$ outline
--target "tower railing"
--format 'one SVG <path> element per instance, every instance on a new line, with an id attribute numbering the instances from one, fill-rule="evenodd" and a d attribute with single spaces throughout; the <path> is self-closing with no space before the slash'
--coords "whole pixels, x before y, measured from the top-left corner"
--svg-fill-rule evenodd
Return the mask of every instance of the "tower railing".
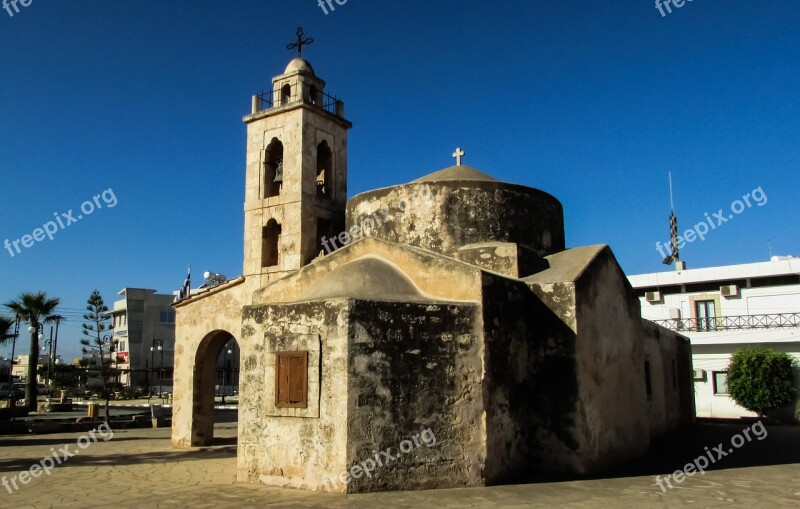
<path id="1" fill-rule="evenodd" d="M 792 328 L 800 327 L 800 312 L 794 313 L 760 314 L 697 318 L 658 320 L 653 320 L 653 322 L 668 329 L 679 332 L 683 331 L 690 332 L 710 332 L 746 330 Z"/>
<path id="2" fill-rule="evenodd" d="M 298 84 L 288 85 L 289 89 L 288 94 L 283 90 L 271 90 L 263 91 L 258 96 L 259 111 L 262 111 L 284 106 L 300 103 L 315 105 L 336 116 L 343 117 L 344 102 L 337 97 L 321 91 L 314 91 L 309 87 Z"/>

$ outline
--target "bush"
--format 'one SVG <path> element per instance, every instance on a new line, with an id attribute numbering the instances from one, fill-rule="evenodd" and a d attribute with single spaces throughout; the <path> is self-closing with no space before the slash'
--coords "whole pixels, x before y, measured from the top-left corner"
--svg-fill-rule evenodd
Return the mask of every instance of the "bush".
<path id="1" fill-rule="evenodd" d="M 735 353 L 728 368 L 727 379 L 728 392 L 732 399 L 745 408 L 762 416 L 765 412 L 779 408 L 792 402 L 797 394 L 794 385 L 794 372 L 795 360 L 788 354 L 761 347 L 749 347 Z"/>

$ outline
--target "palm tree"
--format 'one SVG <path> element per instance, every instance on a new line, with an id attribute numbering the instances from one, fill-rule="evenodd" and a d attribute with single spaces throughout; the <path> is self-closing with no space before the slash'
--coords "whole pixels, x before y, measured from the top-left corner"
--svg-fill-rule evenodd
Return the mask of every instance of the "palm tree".
<path id="1" fill-rule="evenodd" d="M 57 298 L 48 298 L 45 292 L 23 293 L 16 300 L 6 303 L 5 307 L 14 313 L 18 319 L 30 325 L 31 337 L 27 375 L 26 394 L 26 401 L 29 409 L 33 411 L 37 410 L 37 369 L 39 354 L 39 333 L 43 328 L 44 324 L 54 320 L 54 312 L 61 300 Z"/>
<path id="2" fill-rule="evenodd" d="M 8 340 L 13 338 L 15 334 L 11 333 L 13 327 L 15 326 L 16 320 L 0 315 L 0 345 L 4 344 Z M 13 368 L 13 358 L 9 365 L 9 381 L 11 380 L 10 376 Z"/>
<path id="3" fill-rule="evenodd" d="M 15 336 L 10 332 L 14 326 L 17 320 L 0 315 L 0 345 L 4 343 Z"/>

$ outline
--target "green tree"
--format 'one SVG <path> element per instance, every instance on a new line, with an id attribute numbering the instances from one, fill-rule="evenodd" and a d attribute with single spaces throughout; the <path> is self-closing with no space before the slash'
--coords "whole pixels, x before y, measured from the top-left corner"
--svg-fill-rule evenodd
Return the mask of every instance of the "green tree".
<path id="1" fill-rule="evenodd" d="M 728 392 L 732 399 L 745 408 L 757 413 L 760 418 L 765 412 L 779 408 L 793 401 L 796 394 L 794 383 L 794 373 L 795 361 L 789 354 L 762 347 L 747 347 L 733 354 L 727 373 L 727 382 Z"/>
<path id="2" fill-rule="evenodd" d="M 103 299 L 98 290 L 94 290 L 87 301 L 87 313 L 82 316 L 88 321 L 82 325 L 84 335 L 90 339 L 81 339 L 81 344 L 85 346 L 84 353 L 89 353 L 88 348 L 98 351 L 100 366 L 100 374 L 105 402 L 105 411 L 106 421 L 109 422 L 109 402 L 113 388 L 113 384 L 109 384 L 109 378 L 116 380 L 116 370 L 111 367 L 117 342 L 112 339 L 111 333 L 104 336 L 103 334 L 112 332 L 113 326 L 110 322 L 109 309 L 104 303 Z"/>
<path id="3" fill-rule="evenodd" d="M 60 298 L 49 298 L 44 291 L 35 293 L 22 293 L 17 300 L 6 303 L 5 307 L 14 313 L 16 317 L 30 325 L 30 345 L 26 387 L 26 402 L 29 409 L 35 411 L 37 407 L 37 370 L 39 354 L 39 334 L 43 329 L 45 323 L 55 321 L 54 311 L 60 303 Z"/>

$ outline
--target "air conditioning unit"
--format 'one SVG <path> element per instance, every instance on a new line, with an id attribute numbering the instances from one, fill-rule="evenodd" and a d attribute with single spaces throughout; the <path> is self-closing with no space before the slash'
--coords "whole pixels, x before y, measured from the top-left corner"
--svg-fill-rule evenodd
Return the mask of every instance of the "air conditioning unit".
<path id="1" fill-rule="evenodd" d="M 662 301 L 662 295 L 660 291 L 654 291 L 652 292 L 646 292 L 645 295 L 645 300 L 650 303 L 658 303 Z"/>
<path id="2" fill-rule="evenodd" d="M 681 317 L 681 310 L 678 308 L 670 308 L 669 311 L 669 318 L 672 319 L 679 320 Z"/>
<path id="3" fill-rule="evenodd" d="M 694 369 L 693 372 L 693 380 L 696 381 L 705 381 L 706 379 L 706 371 L 702 369 Z"/>
<path id="4" fill-rule="evenodd" d="M 726 285 L 720 287 L 720 293 L 722 297 L 731 298 L 739 296 L 739 289 L 737 285 Z"/>

